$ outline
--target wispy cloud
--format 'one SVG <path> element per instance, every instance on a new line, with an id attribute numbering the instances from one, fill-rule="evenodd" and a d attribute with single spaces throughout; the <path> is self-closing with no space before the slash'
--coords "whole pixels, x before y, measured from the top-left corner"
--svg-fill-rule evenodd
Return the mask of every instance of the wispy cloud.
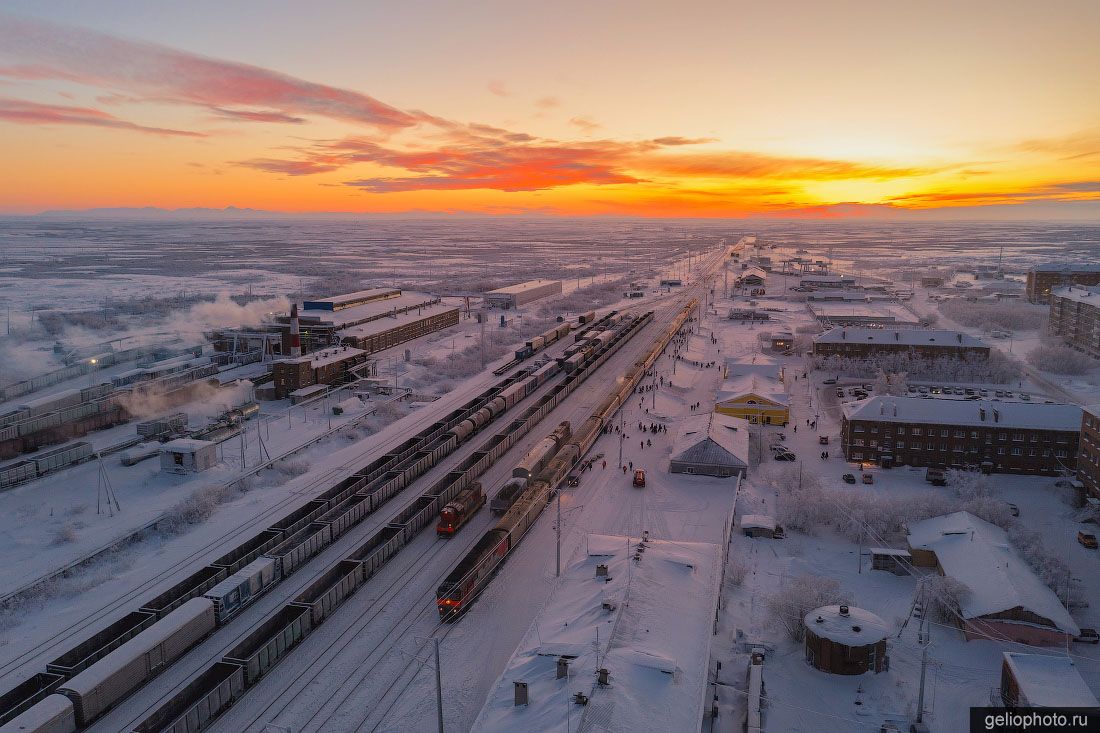
<path id="1" fill-rule="evenodd" d="M 256 109 L 265 111 L 272 121 L 285 121 L 305 115 L 348 121 L 390 130 L 411 127 L 421 121 L 414 113 L 405 112 L 359 92 L 311 82 L 248 64 L 210 58 L 150 43 L 127 40 L 90 30 L 4 15 L 0 20 L 0 56 L 11 58 L 15 64 L 0 68 L 0 76 L 28 80 L 62 80 L 91 85 L 164 101 L 204 107 L 214 111 Z"/>
<path id="2" fill-rule="evenodd" d="M 535 100 L 534 105 L 540 109 L 550 109 L 555 108 L 561 105 L 560 99 L 555 96 L 545 96 Z"/>
<path id="3" fill-rule="evenodd" d="M 499 97 L 506 98 L 512 96 L 505 83 L 500 80 L 491 80 L 487 86 L 489 92 Z"/>
<path id="4" fill-rule="evenodd" d="M 75 125 L 111 128 L 164 136 L 205 137 L 204 133 L 140 125 L 121 119 L 100 110 L 86 107 L 44 104 L 23 100 L 0 98 L 0 119 L 10 122 L 32 125 Z"/>
<path id="5" fill-rule="evenodd" d="M 578 128 L 583 132 L 587 134 L 590 134 L 599 129 L 601 125 L 587 117 L 583 116 L 578 116 L 570 119 L 568 123 Z"/>

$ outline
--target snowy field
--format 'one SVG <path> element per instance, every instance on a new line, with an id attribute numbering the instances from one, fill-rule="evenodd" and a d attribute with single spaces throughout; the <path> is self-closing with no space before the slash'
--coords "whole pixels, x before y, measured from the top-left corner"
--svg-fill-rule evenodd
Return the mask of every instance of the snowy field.
<path id="1" fill-rule="evenodd" d="M 461 296 L 535 277 L 564 278 L 563 297 L 506 313 L 506 324 L 488 323 L 489 364 L 477 360 L 481 329 L 473 319 L 379 355 L 379 374 L 439 402 L 334 418 L 327 404 L 290 408 L 286 402 L 265 403 L 261 417 L 249 425 L 242 463 L 239 438 L 224 444 L 218 467 L 197 477 L 166 477 L 152 460 L 133 467 L 107 466 L 122 512 L 95 512 L 100 467 L 92 462 L 0 495 L 0 528 L 5 540 L 0 586 L 16 586 L 138 527 L 201 489 L 234 481 L 260 458 L 260 435 L 271 455 L 321 440 L 257 477 L 247 491 L 225 496 L 202 522 L 113 558 L 5 614 L 0 625 L 0 688 L 27 678 L 60 633 L 94 617 L 93 630 L 129 610 L 127 601 L 178 581 L 188 558 L 205 556 L 289 502 L 326 486 L 333 475 L 415 432 L 430 412 L 450 409 L 494 381 L 489 369 L 508 360 L 510 348 L 546 328 L 555 313 L 661 302 L 657 278 L 685 276 L 687 248 L 697 255 L 749 232 L 746 227 L 720 223 L 512 221 L 119 223 L 0 221 L 0 299 L 6 303 L 11 331 L 0 339 L 0 383 L 61 366 L 58 353 L 118 341 L 125 346 L 174 338 L 193 340 L 214 325 L 248 325 L 294 300 L 385 284 L 432 292 L 460 305 Z M 669 385 L 629 402 L 621 418 L 627 438 L 604 434 L 592 450 L 605 456 L 562 498 L 562 580 L 554 578 L 554 520 L 548 510 L 471 612 L 442 641 L 447 724 L 457 730 L 510 728 L 511 669 L 553 674 L 553 664 L 535 652 L 548 642 L 541 625 L 586 616 L 596 597 L 578 589 L 596 561 L 585 541 L 593 535 L 650 536 L 663 548 L 720 548 L 730 514 L 771 514 L 790 527 L 784 540 L 751 539 L 733 531 L 716 637 L 698 602 L 683 605 L 687 628 L 648 647 L 635 641 L 641 619 L 664 623 L 669 595 L 706 587 L 700 564 L 686 587 L 656 575 L 637 587 L 633 639 L 600 658 L 619 667 L 616 706 L 658 702 L 681 730 L 682 716 L 717 694 L 720 712 L 712 730 L 738 730 L 745 710 L 747 649 L 765 647 L 766 731 L 873 731 L 886 721 L 913 720 L 922 651 L 909 615 L 918 581 L 870 569 L 868 546 L 904 546 L 904 535 L 854 537 L 854 521 L 801 529 L 787 521 L 799 482 L 852 503 L 865 497 L 897 515 L 913 505 L 961 502 L 954 489 L 931 487 L 918 469 L 871 469 L 875 484 L 847 486 L 839 441 L 840 401 L 834 390 L 798 356 L 781 357 L 793 416 L 782 441 L 799 457 L 794 464 L 779 464 L 757 443 L 748 477 L 735 495 L 733 481 L 667 472 L 675 427 L 697 403 L 710 410 L 721 372 L 692 365 L 765 353 L 770 333 L 790 331 L 803 352 L 816 329 L 802 293 L 784 292 L 773 275 L 764 298 L 725 294 L 720 273 L 712 306 L 675 361 L 666 354 L 656 367 Z M 1001 351 L 1012 376 L 995 383 L 969 375 L 909 377 L 909 383 L 1012 389 L 1038 400 L 1100 403 L 1100 367 L 1071 376 L 1039 370 L 1026 355 L 1044 346 L 1041 308 L 1012 302 L 1015 327 L 1002 340 L 989 323 L 961 324 L 948 316 L 941 299 L 958 296 L 957 281 L 989 286 L 972 273 L 974 262 L 1004 266 L 1003 290 L 1020 290 L 1023 273 L 1038 261 L 1100 258 L 1100 228 L 1027 225 L 904 225 L 752 222 L 761 242 L 777 244 L 773 260 L 803 251 L 863 280 L 912 288 L 911 313 L 981 337 Z M 896 632 L 889 642 L 890 669 L 881 675 L 831 677 L 806 665 L 802 648 L 776 622 L 773 597 L 805 576 L 822 579 L 846 600 L 879 615 Z M 970 706 L 987 705 L 1000 676 L 1000 655 L 1021 645 L 964 639 L 955 627 L 932 624 L 925 716 L 933 731 L 959 731 Z M 986 500 L 1016 504 L 1021 526 L 1040 535 L 1044 551 L 1068 564 L 1077 597 L 1100 599 L 1098 557 L 1075 542 L 1080 515 L 1050 477 L 994 476 Z M 434 674 L 424 663 L 398 674 L 384 711 L 366 701 L 349 713 L 383 730 L 425 730 L 434 727 Z M 1068 650 L 1038 650 L 1072 655 L 1089 687 L 1100 692 L 1100 651 L 1075 644 Z M 578 713 L 564 702 L 528 729 L 571 730 Z M 395 653 L 424 656 L 424 623 L 404 631 Z M 771 321 L 753 324 L 726 320 L 730 307 L 766 309 Z M 913 287 L 917 272 L 948 271 L 949 285 L 936 291 Z M 621 448 L 623 463 L 647 470 L 647 488 L 637 491 L 616 465 Z M 1100 605 L 1071 608 L 1078 626 L 1100 627 Z M 125 425 L 87 436 L 98 448 L 133 434 Z M 199 422 L 218 413 L 217 403 L 182 407 Z M 568 407 L 569 419 L 580 419 L 601 395 L 591 388 L 587 404 Z M 643 303 L 622 300 L 626 283 L 643 282 Z M 876 384 L 875 373 L 841 378 L 843 385 Z M 675 666 L 674 688 L 662 689 L 663 666 Z M 650 421 L 668 426 L 668 433 L 639 432 Z M 820 459 L 822 433 L 831 437 L 829 460 Z M 379 581 L 400 584 L 397 570 Z"/>

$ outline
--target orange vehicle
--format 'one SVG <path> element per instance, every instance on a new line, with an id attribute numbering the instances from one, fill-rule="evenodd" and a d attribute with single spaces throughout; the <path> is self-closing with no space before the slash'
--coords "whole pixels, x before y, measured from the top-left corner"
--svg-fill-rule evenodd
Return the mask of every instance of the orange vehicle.
<path id="1" fill-rule="evenodd" d="M 646 475 L 644 469 L 638 469 L 634 471 L 633 480 L 633 486 L 640 488 L 645 487 L 646 483 Z"/>
<path id="2" fill-rule="evenodd" d="M 437 534 L 442 537 L 453 537 L 460 527 L 467 521 L 485 504 L 486 498 L 482 486 L 479 482 L 475 482 L 460 493 L 440 511 L 440 518 L 437 527 Z"/>

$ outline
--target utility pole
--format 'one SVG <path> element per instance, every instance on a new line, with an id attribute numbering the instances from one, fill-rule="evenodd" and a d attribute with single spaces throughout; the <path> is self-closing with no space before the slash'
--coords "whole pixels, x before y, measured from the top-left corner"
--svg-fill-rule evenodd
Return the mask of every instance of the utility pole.
<path id="1" fill-rule="evenodd" d="M 561 523 L 561 505 L 560 507 L 561 492 L 560 487 L 557 492 L 556 511 L 557 509 L 556 526 L 556 571 L 555 576 L 560 578 Z"/>
<path id="2" fill-rule="evenodd" d="M 433 636 L 434 646 L 434 653 L 436 684 L 437 689 L 436 693 L 438 733 L 443 733 L 444 729 L 443 718 L 442 688 L 441 683 L 441 670 L 439 646 L 439 639 Z"/>

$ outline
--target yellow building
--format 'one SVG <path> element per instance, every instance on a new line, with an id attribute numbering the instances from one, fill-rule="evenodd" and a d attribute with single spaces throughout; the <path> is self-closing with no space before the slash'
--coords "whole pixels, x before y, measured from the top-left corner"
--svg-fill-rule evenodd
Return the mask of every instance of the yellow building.
<path id="1" fill-rule="evenodd" d="M 734 377 L 725 381 L 718 392 L 714 411 L 718 413 L 744 419 L 754 424 L 777 425 L 786 425 L 790 418 L 789 401 L 783 389 L 782 383 L 751 374 Z"/>

